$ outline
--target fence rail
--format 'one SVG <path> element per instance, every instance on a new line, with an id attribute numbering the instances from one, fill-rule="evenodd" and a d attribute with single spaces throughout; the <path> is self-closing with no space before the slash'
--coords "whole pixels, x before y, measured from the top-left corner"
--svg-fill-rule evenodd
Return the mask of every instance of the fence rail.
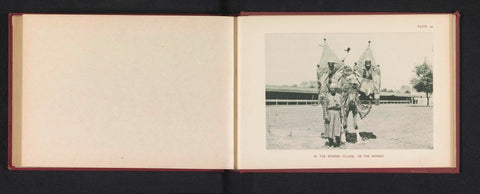
<path id="1" fill-rule="evenodd" d="M 299 105 L 314 104 L 318 104 L 318 100 L 312 100 L 294 99 L 266 99 L 266 104 L 269 105 Z M 410 100 L 380 100 L 380 104 L 410 104 L 413 102 Z"/>
<path id="2" fill-rule="evenodd" d="M 318 104 L 318 100 L 312 100 L 294 99 L 295 100 L 287 99 L 266 99 L 266 104 L 269 105 L 293 105 L 310 104 Z"/>

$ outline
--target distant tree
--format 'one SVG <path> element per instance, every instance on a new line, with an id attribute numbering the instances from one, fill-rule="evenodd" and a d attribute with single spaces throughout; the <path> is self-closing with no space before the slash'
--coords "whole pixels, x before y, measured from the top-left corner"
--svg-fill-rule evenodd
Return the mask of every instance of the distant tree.
<path id="1" fill-rule="evenodd" d="M 412 93 L 408 90 L 404 92 L 407 94 L 409 94 Z"/>
<path id="2" fill-rule="evenodd" d="M 389 89 L 387 92 L 393 93 L 394 91 L 395 90 Z"/>
<path id="3" fill-rule="evenodd" d="M 411 90 L 411 86 L 406 85 L 402 85 L 400 89 L 397 91 L 400 93 L 405 93 L 409 92 L 410 94 Z"/>
<path id="4" fill-rule="evenodd" d="M 432 92 L 433 94 L 433 74 L 432 69 L 425 59 L 425 61 L 421 64 L 416 66 L 414 71 L 417 75 L 411 79 L 411 83 L 417 92 L 425 92 L 427 100 L 427 106 L 429 106 L 429 97 L 430 99 Z"/>
<path id="5" fill-rule="evenodd" d="M 291 87 L 298 87 L 298 85 L 296 84 L 292 85 L 289 86 Z"/>
<path id="6" fill-rule="evenodd" d="M 389 91 L 385 88 L 381 89 L 381 92 L 385 92 Z"/>
<path id="7" fill-rule="evenodd" d="M 300 87 L 308 87 L 309 83 L 308 81 L 303 81 L 300 83 Z"/>

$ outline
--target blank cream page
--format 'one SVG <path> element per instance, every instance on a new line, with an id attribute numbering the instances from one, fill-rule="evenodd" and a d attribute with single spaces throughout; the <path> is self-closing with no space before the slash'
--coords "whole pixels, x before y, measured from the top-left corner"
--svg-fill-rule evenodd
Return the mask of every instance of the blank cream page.
<path id="1" fill-rule="evenodd" d="M 60 15 L 25 14 L 23 18 L 23 59 L 22 67 L 21 130 L 13 132 L 21 136 L 20 158 L 15 159 L 14 165 L 20 167 L 82 167 L 228 169 L 233 168 L 233 66 L 234 46 L 233 17 L 209 16 Z"/>
<path id="2" fill-rule="evenodd" d="M 426 168 L 455 167 L 455 146 L 453 120 L 454 110 L 451 106 L 454 80 L 451 76 L 455 65 L 452 58 L 454 49 L 452 28 L 453 14 L 425 14 L 421 15 L 370 15 L 274 16 L 239 16 L 238 21 L 238 66 L 237 169 L 304 169 L 319 168 L 323 169 L 346 168 Z M 297 94 L 310 89 L 292 84 L 299 84 L 303 81 L 316 80 L 316 65 L 320 61 L 323 45 L 330 42 L 339 57 L 343 57 L 348 53 L 343 50 L 351 46 L 351 61 L 356 60 L 369 45 L 370 39 L 378 60 L 385 58 L 382 68 L 382 80 L 388 80 L 395 84 L 395 74 L 399 74 L 407 86 L 413 73 L 415 63 L 421 64 L 426 58 L 422 55 L 417 61 L 391 66 L 402 58 L 412 59 L 415 53 L 414 48 L 426 47 L 428 60 L 433 63 L 433 89 L 432 107 L 428 108 L 416 104 L 400 105 L 384 105 L 374 106 L 368 116 L 360 121 L 360 130 L 377 134 L 378 138 L 374 140 L 366 140 L 355 144 L 347 143 L 339 148 L 325 146 L 321 133 L 324 129 L 323 115 L 309 120 L 311 115 L 322 112 L 321 106 L 303 105 L 266 105 L 266 86 L 273 84 L 279 88 L 288 86 L 297 87 Z M 402 142 L 402 138 L 421 144 L 428 140 L 432 142 L 430 147 L 423 148 L 408 148 L 399 147 L 387 149 L 391 144 L 381 142 Z M 422 111 L 430 111 L 428 117 L 432 123 L 429 128 L 404 118 L 415 114 L 423 116 Z M 430 138 L 422 139 L 417 130 L 404 135 L 400 132 L 416 127 L 429 130 L 425 136 Z M 396 59 L 389 50 L 400 49 L 404 55 Z M 394 116 L 402 107 L 410 111 L 398 116 Z M 395 125 L 408 123 L 407 127 L 401 128 L 395 132 Z M 412 44 L 399 44 L 396 40 L 409 40 Z M 385 120 L 386 127 L 377 123 L 374 119 Z M 387 82 L 382 81 L 383 87 L 389 87 Z M 388 36 L 388 41 L 379 41 Z M 380 115 L 384 109 L 388 114 Z M 396 71 L 400 69 L 407 73 Z M 383 134 L 381 130 L 389 132 Z M 295 100 L 293 93 L 291 99 Z M 349 130 L 353 131 L 351 124 Z"/>

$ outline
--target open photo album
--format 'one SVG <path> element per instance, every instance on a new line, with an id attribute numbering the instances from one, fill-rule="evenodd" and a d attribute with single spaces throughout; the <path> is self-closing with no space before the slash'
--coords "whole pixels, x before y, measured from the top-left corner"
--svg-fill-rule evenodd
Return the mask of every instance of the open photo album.
<path id="1" fill-rule="evenodd" d="M 162 15 L 20 14 L 10 14 L 9 109 L 9 170 L 173 170 L 192 171 L 233 170 L 243 172 L 389 172 L 412 173 L 459 173 L 459 13 L 250 13 L 246 12 L 236 16 Z"/>

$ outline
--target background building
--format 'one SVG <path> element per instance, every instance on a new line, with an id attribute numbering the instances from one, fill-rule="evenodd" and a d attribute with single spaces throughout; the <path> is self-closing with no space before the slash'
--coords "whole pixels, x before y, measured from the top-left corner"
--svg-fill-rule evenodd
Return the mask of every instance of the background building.
<path id="1" fill-rule="evenodd" d="M 318 104 L 318 91 L 316 88 L 308 87 L 277 86 L 272 85 L 266 85 L 266 105 L 291 105 L 314 104 Z M 414 93 L 385 92 L 380 92 L 380 104 L 421 104 L 426 103 L 426 99 L 425 94 L 413 92 Z M 365 98 L 361 98 L 361 100 L 369 100 Z"/>

